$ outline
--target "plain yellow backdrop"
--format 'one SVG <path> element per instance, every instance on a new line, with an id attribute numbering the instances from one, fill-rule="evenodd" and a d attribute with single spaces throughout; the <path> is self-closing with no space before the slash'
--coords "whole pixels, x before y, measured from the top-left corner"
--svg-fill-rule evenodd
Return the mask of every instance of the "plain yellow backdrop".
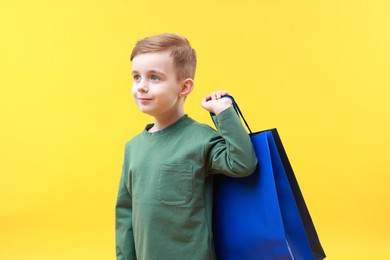
<path id="1" fill-rule="evenodd" d="M 188 100 L 186 112 L 199 121 L 211 124 L 208 113 L 199 106 L 201 98 L 208 92 L 219 89 L 228 89 L 235 97 L 254 131 L 278 128 L 325 250 L 329 259 L 390 259 L 389 191 L 390 177 L 389 155 L 390 137 L 390 2 L 386 0 L 335 0 L 321 1 L 289 0 L 193 1 L 165 0 L 122 1 L 62 0 L 0 0 L 0 260 L 29 259 L 114 259 L 114 208 L 125 143 L 152 120 L 138 111 L 130 95 L 131 86 L 129 54 L 136 40 L 155 33 L 172 32 L 186 35 L 198 52 L 198 66 L 195 90 Z"/>

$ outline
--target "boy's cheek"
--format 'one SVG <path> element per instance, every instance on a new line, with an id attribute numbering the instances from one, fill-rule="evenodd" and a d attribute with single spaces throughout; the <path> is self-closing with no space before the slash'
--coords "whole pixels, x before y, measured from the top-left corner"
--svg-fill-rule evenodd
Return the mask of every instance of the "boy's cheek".
<path id="1" fill-rule="evenodd" d="M 137 88 L 135 87 L 133 87 L 131 91 L 131 93 L 134 99 L 136 97 L 137 93 Z"/>

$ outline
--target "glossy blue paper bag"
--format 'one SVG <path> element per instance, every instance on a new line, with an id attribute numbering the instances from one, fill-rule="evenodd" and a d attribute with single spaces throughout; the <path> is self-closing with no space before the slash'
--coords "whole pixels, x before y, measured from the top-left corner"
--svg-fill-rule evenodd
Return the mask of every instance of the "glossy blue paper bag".
<path id="1" fill-rule="evenodd" d="M 221 175 L 214 176 L 214 186 L 213 229 L 217 258 L 221 260 L 294 259 L 325 259 L 325 254 L 320 243 L 294 174 L 276 129 L 250 134 L 259 163 L 257 169 L 251 176 L 243 178 L 232 178 Z"/>

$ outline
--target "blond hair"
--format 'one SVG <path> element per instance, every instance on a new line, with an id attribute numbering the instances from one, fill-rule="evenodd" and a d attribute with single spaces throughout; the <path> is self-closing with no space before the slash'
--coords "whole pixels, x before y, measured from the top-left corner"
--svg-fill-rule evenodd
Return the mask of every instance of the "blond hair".
<path id="1" fill-rule="evenodd" d="M 195 75 L 196 65 L 196 54 L 195 50 L 191 47 L 190 43 L 185 37 L 175 34 L 166 33 L 148 37 L 147 37 L 137 42 L 131 54 L 130 60 L 132 61 L 134 57 L 140 54 L 147 53 L 159 52 L 163 52 L 167 51 L 173 59 L 173 64 L 176 71 L 178 80 L 189 78 L 194 79 Z"/>

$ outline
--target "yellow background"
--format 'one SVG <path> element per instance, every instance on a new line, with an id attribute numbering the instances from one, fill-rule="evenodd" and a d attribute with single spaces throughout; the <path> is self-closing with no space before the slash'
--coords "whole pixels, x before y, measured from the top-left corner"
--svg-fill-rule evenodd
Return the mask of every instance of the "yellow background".
<path id="1" fill-rule="evenodd" d="M 319 1 L 289 0 L 191 1 L 173 0 L 111 1 L 81 0 L 0 0 L 0 259 L 114 259 L 114 208 L 125 142 L 140 131 L 151 119 L 137 111 L 130 94 L 131 84 L 129 55 L 136 40 L 155 33 L 173 32 L 185 35 L 197 50 L 199 63 L 196 78 L 196 88 L 187 102 L 187 113 L 199 121 L 211 124 L 208 114 L 199 105 L 201 98 L 208 92 L 219 89 L 228 89 L 235 97 L 253 129 L 278 128 L 325 250 L 329 259 L 390 259 L 389 191 L 390 99 L 390 2 L 386 0 L 337 0 Z"/>

